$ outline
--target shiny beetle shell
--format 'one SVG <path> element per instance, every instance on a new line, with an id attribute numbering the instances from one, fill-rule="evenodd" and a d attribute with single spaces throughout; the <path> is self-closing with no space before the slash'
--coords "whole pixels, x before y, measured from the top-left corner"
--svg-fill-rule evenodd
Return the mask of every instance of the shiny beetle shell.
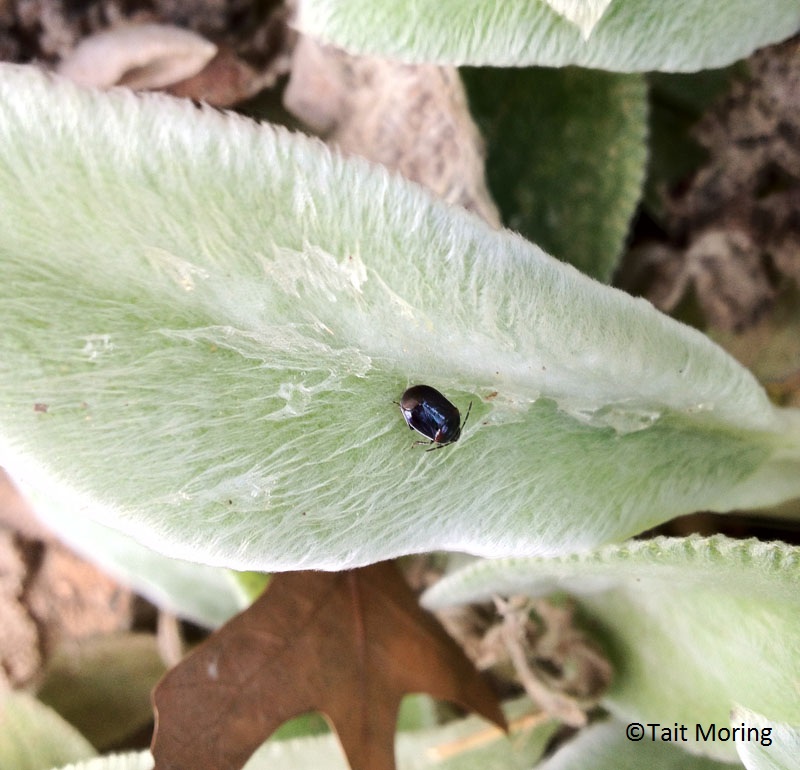
<path id="1" fill-rule="evenodd" d="M 432 387 L 425 385 L 416 385 L 409 388 L 402 394 L 399 404 L 403 416 L 409 428 L 415 430 L 430 440 L 429 442 L 415 442 L 415 444 L 433 443 L 428 451 L 441 448 L 458 440 L 469 415 L 472 404 L 471 402 L 462 424 L 459 410 L 442 394 Z"/>

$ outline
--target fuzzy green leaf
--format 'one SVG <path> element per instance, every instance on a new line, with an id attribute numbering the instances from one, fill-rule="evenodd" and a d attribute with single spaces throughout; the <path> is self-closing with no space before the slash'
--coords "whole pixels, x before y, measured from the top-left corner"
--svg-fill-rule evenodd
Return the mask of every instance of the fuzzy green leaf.
<path id="1" fill-rule="evenodd" d="M 571 68 L 557 69 L 534 68 L 501 70 L 487 68 L 462 70 L 472 112 L 487 142 L 487 179 L 494 198 L 501 211 L 504 223 L 553 255 L 601 281 L 609 281 L 617 265 L 642 188 L 646 163 L 646 87 L 642 77 Z"/>
<path id="2" fill-rule="evenodd" d="M 658 313 L 647 303 L 596 283 L 512 233 L 495 231 L 474 217 L 365 162 L 338 158 L 314 141 L 161 96 L 87 92 L 24 67 L 0 69 L 0 336 L 0 460 L 30 499 L 36 491 L 76 516 L 85 515 L 169 556 L 246 570 L 352 567 L 412 552 L 448 549 L 495 556 L 556 554 L 619 539 L 686 511 L 775 502 L 800 493 L 800 420 L 796 411 L 774 409 L 753 377 L 705 336 Z M 395 402 L 408 385 L 421 382 L 440 388 L 462 411 L 474 404 L 460 443 L 429 454 L 415 446 Z"/>
<path id="3" fill-rule="evenodd" d="M 11 770 L 46 770 L 54 765 L 91 757 L 96 753 L 90 743 L 73 727 L 60 717 L 57 713 L 25 692 L 5 692 L 0 697 L 0 768 Z"/>
<path id="4" fill-rule="evenodd" d="M 253 598 L 240 584 L 236 574 L 226 569 L 166 556 L 155 549 L 144 545 L 131 536 L 67 508 L 48 495 L 35 495 L 32 499 L 37 502 L 36 511 L 71 547 L 85 558 L 93 561 L 122 583 L 131 587 L 161 609 L 209 628 L 217 627 L 248 606 Z"/>
<path id="5" fill-rule="evenodd" d="M 610 4 L 611 0 L 544 0 L 554 11 L 577 26 L 580 30 L 584 39 L 588 39 L 597 23 L 602 17 Z"/>
<path id="6" fill-rule="evenodd" d="M 719 536 L 639 541 L 555 559 L 505 559 L 475 563 L 442 580 L 422 597 L 428 608 L 489 598 L 493 593 L 539 595 L 561 589 L 578 594 L 582 608 L 600 634 L 615 667 L 615 677 L 604 704 L 621 720 L 669 726 L 687 724 L 686 743 L 693 751 L 729 761 L 736 758 L 734 740 L 715 739 L 708 726 L 728 729 L 731 709 L 738 704 L 794 725 L 800 723 L 800 705 L 795 684 L 800 680 L 800 548 L 752 540 L 739 542 Z M 697 734 L 697 724 L 703 725 L 703 734 Z"/>
<path id="7" fill-rule="evenodd" d="M 64 766 L 53 770 L 153 770 L 154 764 L 153 758 L 149 751 L 129 752 L 121 754 L 108 755 Z"/>
<path id="8" fill-rule="evenodd" d="M 736 740 L 736 747 L 739 757 L 747 770 L 792 770 L 797 767 L 800 750 L 800 726 L 796 723 L 792 725 L 768 720 L 762 715 L 737 705 L 731 715 L 731 727 L 741 726 L 744 738 Z"/>
<path id="9" fill-rule="evenodd" d="M 473 716 L 433 728 L 399 733 L 396 742 L 398 770 L 524 770 L 534 765 L 544 752 L 547 743 L 558 727 L 558 723 L 540 715 L 531 717 L 529 700 L 521 699 L 505 705 L 504 710 L 511 723 L 511 734 L 507 736 L 478 717 Z M 348 770 L 348 765 L 335 734 L 329 733 L 324 735 L 268 741 L 246 762 L 245 770 L 272 770 L 278 767 L 282 770 Z M 149 752 L 96 759 L 70 766 L 62 770 L 152 770 L 153 762 Z M 521 723 L 515 724 L 514 718 L 519 718 Z"/>
<path id="10" fill-rule="evenodd" d="M 49 661 L 43 680 L 37 694 L 40 700 L 74 725 L 99 751 L 122 744 L 139 730 L 144 731 L 153 720 L 149 693 L 165 672 L 165 665 L 159 654 L 156 637 L 152 634 L 116 633 L 63 643 Z"/>
<path id="11" fill-rule="evenodd" d="M 554 755 L 538 766 L 536 770 L 639 770 L 644 767 L 650 770 L 733 770 L 731 765 L 703 757 L 689 755 L 676 744 L 650 740 L 632 741 L 626 738 L 626 723 L 611 721 L 595 724 L 579 732 L 573 739 L 562 746 Z"/>
<path id="12" fill-rule="evenodd" d="M 505 0 L 501 3 L 487 0 L 301 0 L 297 21 L 301 31 L 355 53 L 373 54 L 406 61 L 481 66 L 562 66 L 571 64 L 620 72 L 647 71 L 691 71 L 724 66 L 763 46 L 790 37 L 800 26 L 800 5 L 794 0 L 775 0 L 761 5 L 755 14 L 750 0 L 728 0 L 722 5 L 714 0 L 675 0 L 669 3 L 654 3 L 649 0 L 617 0 L 612 3 L 570 3 L 566 0 Z"/>

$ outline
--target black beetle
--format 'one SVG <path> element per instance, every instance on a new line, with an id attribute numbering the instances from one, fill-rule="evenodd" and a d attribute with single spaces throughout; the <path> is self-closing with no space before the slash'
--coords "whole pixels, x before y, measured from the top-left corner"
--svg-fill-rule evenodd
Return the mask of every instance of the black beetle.
<path id="1" fill-rule="evenodd" d="M 402 395 L 399 404 L 403 416 L 409 428 L 415 430 L 430 440 L 430 442 L 416 441 L 414 445 L 427 443 L 434 444 L 428 451 L 441 448 L 458 440 L 471 410 L 472 402 L 470 402 L 464 421 L 461 423 L 459 410 L 442 394 L 432 387 L 425 385 L 416 385 L 407 389 Z"/>

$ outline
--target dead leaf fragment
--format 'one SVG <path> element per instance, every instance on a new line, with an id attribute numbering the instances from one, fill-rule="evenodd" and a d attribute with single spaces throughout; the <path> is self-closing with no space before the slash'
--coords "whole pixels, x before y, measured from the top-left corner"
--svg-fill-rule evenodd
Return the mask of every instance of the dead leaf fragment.
<path id="1" fill-rule="evenodd" d="M 58 645 L 66 641 L 128 628 L 132 617 L 131 593 L 53 540 L 51 533 L 36 519 L 32 509 L 0 468 L 0 619 L 0 688 L 28 686 L 39 678 L 41 669 Z"/>
<path id="2" fill-rule="evenodd" d="M 355 56 L 301 35 L 293 52 L 291 76 L 284 95 L 286 108 L 342 152 L 360 156 L 381 164 L 426 187 L 440 198 L 473 211 L 494 227 L 500 227 L 500 217 L 485 184 L 483 141 L 469 111 L 465 90 L 457 69 L 427 64 L 408 65 L 368 56 Z"/>
<path id="3" fill-rule="evenodd" d="M 0 466 L 0 531 L 4 528 L 15 531 L 24 539 L 46 541 L 53 539 L 50 531 L 37 519 L 33 510 L 14 485 L 4 469 Z M 1 559 L 0 564 L 4 564 Z"/>
<path id="4" fill-rule="evenodd" d="M 26 566 L 15 541 L 13 534 L 0 528 L 0 616 L 4 620 L 0 624 L 0 692 L 28 683 L 35 675 L 41 664 L 41 652 L 38 645 L 37 629 L 34 619 L 30 617 L 21 601 L 24 589 Z"/>
<path id="5" fill-rule="evenodd" d="M 276 67 L 262 75 L 228 47 L 221 47 L 219 51 L 201 71 L 186 79 L 169 86 L 168 91 L 174 96 L 193 99 L 218 107 L 230 107 L 251 97 L 263 89 L 274 86 L 280 72 Z"/>
<path id="6" fill-rule="evenodd" d="M 115 85 L 124 85 L 134 89 L 158 89 L 182 81 L 200 72 L 216 53 L 218 47 L 194 32 L 170 25 L 150 24 L 121 26 L 86 37 L 76 47 L 59 65 L 58 72 L 81 85 L 108 88 Z"/>
<path id="7" fill-rule="evenodd" d="M 356 570 L 334 573 L 305 571 L 275 575 L 265 593 L 251 607 L 221 628 L 164 677 L 153 693 L 157 724 L 152 746 L 156 769 L 235 770 L 242 767 L 259 745 L 285 720 L 313 710 L 323 711 L 334 727 L 353 770 L 394 770 L 394 738 L 399 702 L 406 693 L 423 691 L 474 711 L 506 729 L 505 719 L 492 692 L 458 646 L 431 615 L 422 609 L 392 562 L 384 562 Z"/>
<path id="8" fill-rule="evenodd" d="M 597 705 L 610 684 L 613 671 L 605 655 L 575 622 L 573 605 L 569 603 L 561 606 L 542 598 L 534 599 L 524 596 L 516 596 L 506 599 L 495 597 L 494 604 L 486 603 L 453 608 L 439 613 L 442 622 L 479 669 L 488 671 L 501 683 L 523 688 L 534 703 L 550 716 L 577 728 L 587 723 L 586 713 Z"/>
<path id="9" fill-rule="evenodd" d="M 671 312 L 688 289 L 693 289 L 711 329 L 740 333 L 755 326 L 771 312 L 782 291 L 800 286 L 800 119 L 797 106 L 800 101 L 800 40 L 796 39 L 758 51 L 748 61 L 750 79 L 735 82 L 727 96 L 703 117 L 694 131 L 698 140 L 709 152 L 709 162 L 666 202 L 671 239 L 687 246 L 683 252 L 673 249 L 672 256 L 678 267 L 666 265 L 663 252 L 656 254 L 658 287 L 646 293 L 664 311 Z"/>
<path id="10" fill-rule="evenodd" d="M 717 328 L 736 330 L 751 327 L 771 307 L 777 291 L 764 272 L 759 245 L 754 242 L 750 233 L 729 227 L 710 229 L 697 235 L 686 253 L 686 270 L 693 280 L 699 303 L 708 319 L 712 319 Z"/>

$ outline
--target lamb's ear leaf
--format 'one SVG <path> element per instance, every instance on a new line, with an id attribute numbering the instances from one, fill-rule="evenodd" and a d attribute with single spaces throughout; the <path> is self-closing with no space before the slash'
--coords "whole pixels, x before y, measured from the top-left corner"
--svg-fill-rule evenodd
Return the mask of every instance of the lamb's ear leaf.
<path id="1" fill-rule="evenodd" d="M 582 770 L 587 767 L 593 770 L 634 770 L 641 767 L 646 767 L 652 770 L 730 770 L 731 764 L 688 753 L 679 742 L 670 743 L 651 739 L 648 727 L 646 737 L 629 739 L 626 735 L 627 723 L 619 721 L 610 720 L 590 725 L 566 742 L 549 758 L 537 766 L 537 770 Z"/>
<path id="2" fill-rule="evenodd" d="M 792 770 L 797 764 L 797 758 L 800 754 L 800 722 L 796 722 L 792 725 L 771 720 L 762 715 L 741 706 L 736 706 L 731 713 L 731 729 L 742 728 L 736 740 L 736 748 L 740 759 L 747 770 Z"/>
<path id="3" fill-rule="evenodd" d="M 633 215 L 640 200 L 647 162 L 647 89 L 644 77 L 575 68 L 528 68 L 522 69 L 473 68 L 461 70 L 469 97 L 470 109 L 485 138 L 487 154 L 486 169 L 488 183 L 506 225 L 541 246 L 552 255 L 571 264 L 590 276 L 608 283 L 617 267 Z"/>
<path id="4" fill-rule="evenodd" d="M 54 768 L 51 770 L 153 770 L 154 766 L 153 758 L 149 750 L 148 751 L 116 753 L 74 763 L 58 768 Z"/>
<path id="5" fill-rule="evenodd" d="M 55 764 L 63 764 L 96 756 L 94 748 L 80 733 L 53 710 L 26 692 L 9 691 L 0 694 L 0 766 L 17 770 L 35 770 Z"/>
<path id="6" fill-rule="evenodd" d="M 264 570 L 353 567 L 411 552 L 451 549 L 489 555 L 562 553 L 625 537 L 685 511 L 770 503 L 800 493 L 798 412 L 774 410 L 754 377 L 703 335 L 656 312 L 649 304 L 594 282 L 511 233 L 494 231 L 480 220 L 365 162 L 339 158 L 315 141 L 162 96 L 90 92 L 24 67 L 0 68 L 0 330 L 0 461 L 26 493 L 36 490 L 67 510 L 114 527 L 167 555 L 238 569 Z M 472 413 L 458 443 L 428 454 L 413 439 L 394 403 L 409 384 L 422 382 L 442 390 L 463 412 L 472 401 Z"/>
<path id="7" fill-rule="evenodd" d="M 499 4 L 491 0 L 400 0 L 302 0 L 296 22 L 301 31 L 354 53 L 371 54 L 409 62 L 433 62 L 455 65 L 523 66 L 538 65 L 552 67 L 573 65 L 619 72 L 670 71 L 694 71 L 725 66 L 764 46 L 790 37 L 800 26 L 800 8 L 794 0 L 774 0 L 760 8 L 757 20 L 749 0 L 728 0 L 723 6 L 713 0 L 689 0 L 679 3 L 653 3 L 648 0 L 616 0 L 612 5 L 603 0 L 590 3 L 542 2 L 507 0 Z M 567 5 L 591 12 L 583 18 L 574 18 L 566 10 Z"/>
<path id="8" fill-rule="evenodd" d="M 562 589 L 576 595 L 587 622 L 595 629 L 614 666 L 615 676 L 604 704 L 619 720 L 666 725 L 690 725 L 681 741 L 693 751 L 733 762 L 737 755 L 732 736 L 715 732 L 731 725 L 731 707 L 740 703 L 786 724 L 800 724 L 800 706 L 795 685 L 800 677 L 800 657 L 797 653 L 800 636 L 800 548 L 780 543 L 766 543 L 755 540 L 736 541 L 719 535 L 708 538 L 694 536 L 684 539 L 657 538 L 601 548 L 591 552 L 550 559 L 516 559 L 482 560 L 451 574 L 423 595 L 423 603 L 432 608 L 486 599 L 492 595 L 539 595 Z"/>
<path id="9" fill-rule="evenodd" d="M 216 627 L 246 607 L 255 596 L 245 584 L 245 573 L 169 557 L 140 543 L 132 537 L 99 522 L 61 503 L 45 483 L 33 490 L 27 508 L 5 475 L 0 472 L 0 509 L 5 504 L 10 511 L 20 516 L 33 517 L 32 507 L 48 527 L 59 534 L 61 539 L 80 555 L 95 563 L 119 581 L 134 588 L 137 592 L 163 610 L 206 627 Z"/>

